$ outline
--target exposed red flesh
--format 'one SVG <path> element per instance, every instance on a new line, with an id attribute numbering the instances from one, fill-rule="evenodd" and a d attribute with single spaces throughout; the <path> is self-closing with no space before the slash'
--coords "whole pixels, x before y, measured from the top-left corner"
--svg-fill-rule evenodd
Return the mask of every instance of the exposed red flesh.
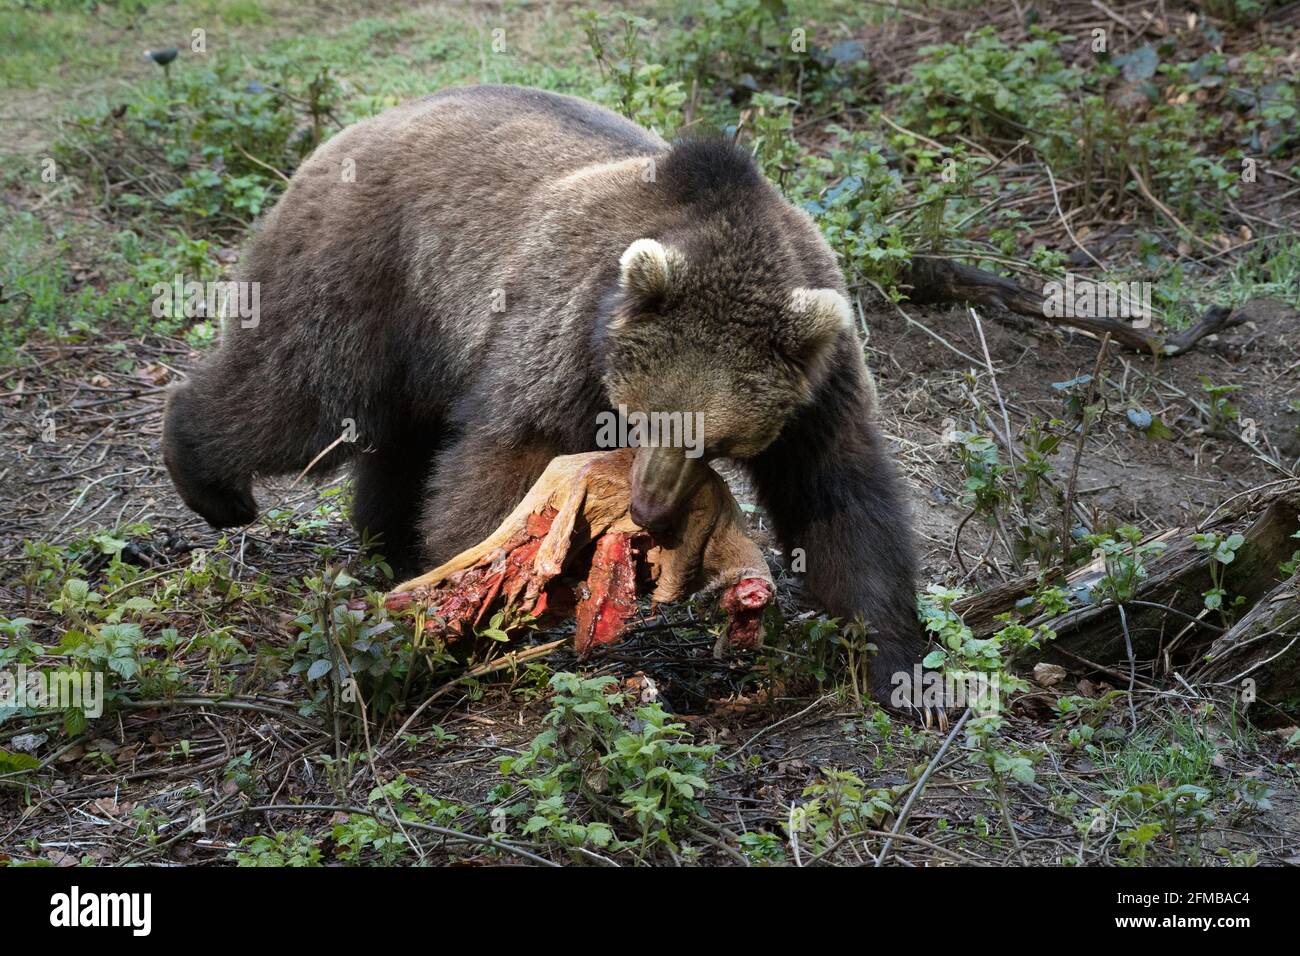
<path id="1" fill-rule="evenodd" d="M 627 629 L 627 623 L 636 610 L 636 552 L 634 546 L 634 535 L 625 533 L 608 533 L 597 540 L 585 588 L 576 608 L 575 647 L 580 657 L 586 656 L 594 647 L 617 641 Z"/>
<path id="2" fill-rule="evenodd" d="M 764 579 L 751 577 L 743 579 L 723 592 L 719 600 L 719 606 L 730 616 L 726 635 L 729 644 L 744 648 L 756 648 L 762 641 L 762 617 L 773 596 L 772 586 Z"/>
<path id="3" fill-rule="evenodd" d="M 544 603 L 544 589 L 547 582 L 536 577 L 533 567 L 534 559 L 555 517 L 554 508 L 529 516 L 525 530 L 512 538 L 500 549 L 482 563 L 457 574 L 444 586 L 427 593 L 404 591 L 388 594 L 384 605 L 390 610 L 402 610 L 416 603 L 422 604 L 429 616 L 442 622 L 442 629 L 449 640 L 465 635 L 470 628 L 478 626 L 498 598 L 504 594 L 506 603 L 512 603 L 521 596 Z"/>
<path id="4" fill-rule="evenodd" d="M 387 607 L 395 611 L 415 607 L 426 615 L 426 625 L 449 640 L 471 635 L 497 608 L 506 607 L 545 621 L 547 627 L 571 615 L 576 619 L 574 642 L 580 657 L 619 639 L 629 630 L 640 596 L 649 595 L 654 602 L 672 602 L 693 593 L 721 590 L 720 605 L 730 618 L 715 650 L 719 655 L 727 644 L 751 649 L 762 642 L 762 614 L 773 598 L 773 586 L 760 549 L 746 536 L 744 515 L 720 477 L 713 475 L 699 486 L 685 511 L 686 519 L 671 540 L 657 543 L 630 517 L 632 452 L 621 450 L 555 457 L 515 509 L 487 539 L 402 585 L 385 599 Z"/>

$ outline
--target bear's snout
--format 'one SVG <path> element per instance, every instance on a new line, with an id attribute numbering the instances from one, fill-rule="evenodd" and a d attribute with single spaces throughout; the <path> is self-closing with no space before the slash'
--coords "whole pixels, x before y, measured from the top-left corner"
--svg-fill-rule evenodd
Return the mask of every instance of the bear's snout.
<path id="1" fill-rule="evenodd" d="M 634 457 L 631 472 L 630 516 L 638 525 L 648 531 L 662 533 L 670 531 L 676 526 L 691 499 L 708 473 L 708 467 L 702 460 L 687 458 L 682 448 L 648 446 L 638 448 Z"/>

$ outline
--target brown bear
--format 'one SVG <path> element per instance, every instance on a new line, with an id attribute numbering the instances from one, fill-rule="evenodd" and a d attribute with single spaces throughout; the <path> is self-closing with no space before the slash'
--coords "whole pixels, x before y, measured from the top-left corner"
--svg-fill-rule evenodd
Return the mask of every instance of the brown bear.
<path id="1" fill-rule="evenodd" d="M 711 457 L 728 457 L 745 465 L 787 553 L 804 557 L 807 590 L 833 616 L 866 615 L 880 650 L 872 667 L 874 694 L 886 701 L 892 672 L 911 669 L 920 652 L 910 523 L 886 442 L 874 422 L 876 398 L 834 255 L 809 217 L 782 198 L 743 150 L 724 140 L 689 138 L 672 143 L 589 101 L 532 89 L 479 85 L 440 92 L 349 127 L 315 150 L 250 241 L 240 278 L 260 284 L 260 316 L 227 319 L 219 349 L 169 396 L 163 443 L 166 464 L 185 503 L 217 528 L 254 520 L 253 479 L 302 469 L 347 430 L 356 432 L 316 465 L 322 471 L 351 460 L 355 480 L 354 525 L 382 537 L 381 550 L 405 569 L 437 564 L 491 533 L 556 455 L 596 450 L 599 418 L 615 409 L 695 415 L 702 424 L 700 454 L 664 443 L 637 448 L 632 473 L 632 516 L 649 530 L 669 530 Z"/>

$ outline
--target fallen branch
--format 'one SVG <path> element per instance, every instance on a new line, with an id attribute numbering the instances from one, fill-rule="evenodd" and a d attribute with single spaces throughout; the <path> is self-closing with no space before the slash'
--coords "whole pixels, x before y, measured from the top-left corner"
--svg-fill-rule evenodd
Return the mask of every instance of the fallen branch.
<path id="1" fill-rule="evenodd" d="M 911 300 L 920 303 L 945 303 L 954 302 L 998 308 L 1052 325 L 1076 328 L 1101 337 L 1109 333 L 1113 340 L 1135 351 L 1168 356 L 1182 355 L 1207 336 L 1241 324 L 1245 319 L 1235 311 L 1219 306 L 1211 307 L 1197 323 L 1182 332 L 1167 336 L 1108 319 L 1100 318 L 1045 315 L 1043 294 L 1032 292 L 1013 280 L 948 259 L 917 255 L 902 283 L 908 287 Z"/>
<path id="2" fill-rule="evenodd" d="M 1150 539 L 1168 543 L 1164 553 L 1146 559 L 1146 574 L 1132 599 L 1125 602 L 1125 621 L 1113 603 L 1085 603 L 1054 619 L 1030 620 L 1029 625 L 1048 624 L 1057 632 L 1057 640 L 1046 645 L 1037 659 L 1068 663 L 1079 657 L 1103 665 L 1128 664 L 1130 652 L 1125 639 L 1125 624 L 1135 657 L 1171 666 L 1176 652 L 1181 659 L 1199 660 L 1207 651 L 1212 665 L 1197 677 L 1220 682 L 1227 681 L 1278 653 L 1293 654 L 1300 643 L 1287 644 L 1300 630 L 1300 602 L 1293 583 L 1278 585 L 1278 567 L 1296 550 L 1293 536 L 1300 527 L 1300 489 L 1274 490 L 1245 497 L 1210 521 L 1194 529 L 1170 529 Z M 1243 616 L 1227 631 L 1208 618 L 1201 595 L 1212 586 L 1210 552 L 1197 549 L 1191 534 L 1210 529 L 1224 536 L 1238 531 L 1244 537 L 1231 563 L 1222 566 L 1223 584 L 1230 599 L 1242 598 Z M 1013 610 L 1038 587 L 1034 576 L 1028 575 L 956 602 L 955 608 L 977 637 L 986 637 L 1003 625 L 996 616 Z M 1287 657 L 1286 666 L 1274 661 L 1249 673 L 1269 694 L 1294 693 L 1300 684 L 1300 662 Z M 1051 582 L 1076 596 L 1089 594 L 1106 571 L 1100 557 Z"/>
<path id="3" fill-rule="evenodd" d="M 1300 572 L 1277 586 L 1264 597 L 1230 629 L 1214 641 L 1206 655 L 1206 664 L 1196 673 L 1196 678 L 1241 692 L 1249 690 L 1260 701 L 1275 703 L 1294 697 L 1300 684 Z"/>

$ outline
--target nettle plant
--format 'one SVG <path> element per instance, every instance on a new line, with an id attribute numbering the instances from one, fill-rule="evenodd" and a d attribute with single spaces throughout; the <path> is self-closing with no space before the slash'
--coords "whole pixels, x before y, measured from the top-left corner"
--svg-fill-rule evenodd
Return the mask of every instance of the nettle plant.
<path id="1" fill-rule="evenodd" d="M 1055 452 L 1062 438 L 1058 429 L 1066 423 L 1058 419 L 1042 420 L 1032 418 L 1017 440 L 1022 461 L 1015 470 L 1002 462 L 997 441 L 982 433 L 965 431 L 953 433 L 955 455 L 965 475 L 964 492 L 973 512 L 1004 535 L 1015 561 L 1036 560 L 1041 567 L 1050 564 L 1056 552 L 1058 535 L 1053 514 L 1061 505 L 1061 496 L 1048 481 L 1053 471 L 1049 456 Z M 1007 534 L 1008 525 L 1015 533 Z"/>
<path id="2" fill-rule="evenodd" d="M 982 177 L 989 159 L 968 153 L 964 146 L 937 149 L 903 132 L 887 140 L 879 134 L 830 124 L 825 129 L 836 137 L 826 156 L 805 152 L 784 191 L 813 216 L 830 245 L 839 255 L 851 280 L 875 285 L 894 302 L 907 298 L 901 282 L 916 252 L 942 252 L 980 209 L 977 197 L 983 189 L 996 187 L 994 179 Z"/>
<path id="3" fill-rule="evenodd" d="M 414 848 L 398 822 L 425 823 L 449 828 L 468 811 L 466 807 L 434 796 L 423 788 L 410 782 L 403 773 L 391 781 L 371 789 L 367 799 L 367 807 L 373 814 L 352 813 L 336 820 L 331 831 L 336 857 L 346 863 L 374 863 L 391 866 L 413 853 Z"/>
<path id="4" fill-rule="evenodd" d="M 1086 542 L 1100 552 L 1104 564 L 1104 573 L 1094 587 L 1095 596 L 1100 600 L 1107 600 L 1120 605 L 1135 597 L 1141 584 L 1147 577 L 1146 559 L 1162 554 L 1167 546 L 1163 541 L 1142 542 L 1143 532 L 1133 525 L 1122 525 L 1111 534 L 1092 534 L 1085 537 Z"/>
<path id="5" fill-rule="evenodd" d="M 289 673 L 303 675 L 310 697 L 299 709 L 307 716 L 324 707 L 331 715 L 336 711 L 353 712 L 360 722 L 362 699 L 369 708 L 369 719 L 383 718 L 404 700 L 408 687 L 412 658 L 410 633 L 388 617 L 380 594 L 363 590 L 362 583 L 343 570 L 328 570 L 324 575 L 303 579 L 308 593 L 303 612 L 293 623 L 299 629 Z"/>
<path id="6" fill-rule="evenodd" d="M 792 844 L 805 845 L 815 853 L 826 852 L 857 834 L 876 828 L 895 812 L 894 802 L 907 787 L 871 789 L 854 773 L 833 768 L 825 769 L 816 781 L 802 791 L 803 803 L 792 806 L 785 827 Z"/>
<path id="7" fill-rule="evenodd" d="M 1169 787 L 1153 783 L 1139 783 L 1124 789 L 1107 790 L 1108 807 L 1116 817 L 1128 825 L 1118 831 L 1118 845 L 1126 860 L 1133 865 L 1146 865 L 1150 852 L 1161 836 L 1167 836 L 1175 853 L 1180 853 L 1179 834 L 1181 824 L 1192 824 L 1198 837 L 1200 832 L 1216 818 L 1209 806 L 1212 794 L 1208 789 L 1190 783 Z"/>
<path id="8" fill-rule="evenodd" d="M 979 705 L 965 724 L 965 734 L 972 751 L 970 759 L 986 768 L 1003 812 L 1007 816 L 1006 789 L 1007 779 L 1026 784 L 1034 782 L 1034 765 L 1043 752 L 1004 747 L 1001 738 L 1004 720 L 1000 713 L 1009 695 L 1027 690 L 1029 684 L 1008 669 L 1016 657 L 1056 638 L 1056 632 L 1044 622 L 1064 612 L 1070 605 L 1060 588 L 1044 587 L 1020 609 L 1021 613 L 1033 612 L 1035 619 L 1029 623 L 1013 620 L 1010 613 L 997 616 L 1001 627 L 988 638 L 976 638 L 953 606 L 964 592 L 932 584 L 919 599 L 920 616 L 940 647 L 926 656 L 923 665 L 965 678 L 969 688 L 971 675 L 988 680 L 992 699 L 970 702 Z"/>
<path id="9" fill-rule="evenodd" d="M 543 720 L 547 727 L 520 755 L 501 760 L 501 774 L 519 779 L 533 799 L 503 806 L 494 813 L 498 818 L 525 817 L 521 832 L 565 846 L 628 847 L 674 846 L 672 835 L 701 811 L 697 798 L 707 787 L 706 777 L 718 747 L 696 745 L 683 724 L 672 721 L 657 703 L 633 707 L 613 677 L 584 678 L 566 671 L 552 676 L 550 685 L 555 694 L 551 710 Z M 628 825 L 634 825 L 634 839 L 620 839 L 620 832 L 628 835 Z M 575 802 L 587 812 L 575 813 Z"/>
<path id="10" fill-rule="evenodd" d="M 1212 531 L 1191 535 L 1197 551 L 1209 552 L 1211 556 L 1210 569 L 1212 587 L 1203 593 L 1204 607 L 1212 611 L 1219 611 L 1226 623 L 1227 617 L 1226 608 L 1239 606 L 1245 602 L 1245 597 L 1240 595 L 1225 604 L 1228 595 L 1224 585 L 1226 566 L 1232 563 L 1245 540 L 1241 533 L 1233 533 L 1225 536 Z"/>
<path id="11" fill-rule="evenodd" d="M 963 431 L 955 433 L 955 454 L 965 474 L 964 488 L 969 502 L 976 513 L 991 522 L 996 520 L 1009 497 L 1002 479 L 1008 469 L 1001 461 L 997 444 L 993 439 L 980 433 Z"/>
<path id="12" fill-rule="evenodd" d="M 613 107 L 630 119 L 665 136 L 671 136 L 683 122 L 681 108 L 687 99 L 682 82 L 671 78 L 669 69 L 658 60 L 650 39 L 656 21 L 621 11 L 608 14 L 589 10 L 577 12 L 577 16 L 604 83 L 593 92 L 593 97 Z"/>
<path id="13" fill-rule="evenodd" d="M 1203 391 L 1207 394 L 1208 406 L 1203 415 L 1206 432 L 1217 435 L 1227 435 L 1233 422 L 1237 421 L 1240 416 L 1239 409 L 1228 400 L 1229 396 L 1240 389 L 1240 385 L 1215 385 L 1207 376 L 1201 375 L 1200 379 Z"/>
<path id="14" fill-rule="evenodd" d="M 975 672 L 996 677 L 998 688 L 1007 693 L 1026 690 L 1028 686 L 1021 678 L 1007 671 L 1008 664 L 1024 651 L 1037 649 L 1057 635 L 1046 623 L 1027 624 L 1013 620 L 1010 612 L 998 615 L 997 620 L 1002 626 L 988 638 L 976 638 L 954 607 L 955 602 L 966 595 L 961 589 L 932 584 L 918 600 L 919 612 L 926 629 L 941 647 L 927 655 L 923 661 L 925 667 L 962 673 Z M 1042 617 L 1051 618 L 1069 608 L 1060 589 L 1048 588 L 1039 593 L 1034 602 Z"/>
<path id="15" fill-rule="evenodd" d="M 1054 47 L 1061 35 L 1042 31 L 1028 42 L 1009 47 L 991 27 L 985 27 L 956 42 L 920 48 L 908 81 L 890 88 L 889 93 L 902 96 L 901 111 L 904 121 L 911 127 L 932 135 L 970 133 L 977 138 L 994 134 L 1016 136 L 1041 116 L 1063 110 L 1082 81 L 1081 71 L 1064 65 Z"/>
<path id="16" fill-rule="evenodd" d="M 236 849 L 229 851 L 226 858 L 240 867 L 273 867 L 278 868 L 291 867 L 296 868 L 321 866 L 322 855 L 319 846 L 320 839 L 310 836 L 302 828 L 270 834 L 243 838 Z"/>

